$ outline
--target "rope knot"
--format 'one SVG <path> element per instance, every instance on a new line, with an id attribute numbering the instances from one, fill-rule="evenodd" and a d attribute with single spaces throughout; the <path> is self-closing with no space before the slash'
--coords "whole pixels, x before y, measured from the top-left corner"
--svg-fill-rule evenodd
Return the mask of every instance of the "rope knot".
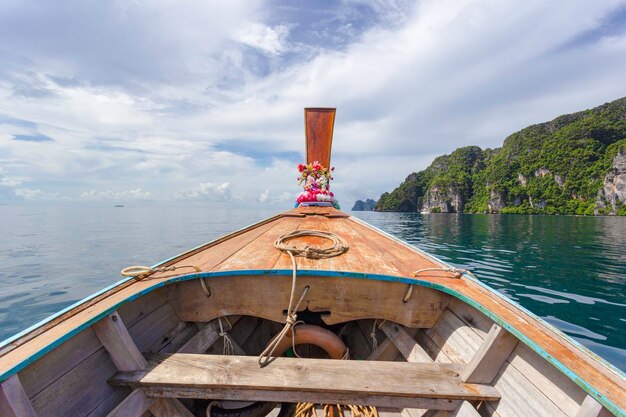
<path id="1" fill-rule="evenodd" d="M 291 290 L 284 327 L 269 343 L 263 352 L 259 355 L 258 362 L 261 367 L 266 366 L 270 362 L 276 348 L 279 343 L 284 337 L 288 337 L 288 333 L 294 326 L 298 324 L 297 317 L 297 312 L 310 287 L 306 285 L 299 299 L 296 303 L 297 262 L 295 256 L 303 256 L 310 259 L 316 259 L 329 258 L 341 255 L 347 251 L 349 247 L 347 242 L 341 237 L 333 233 L 314 230 L 297 230 L 285 235 L 280 236 L 274 243 L 275 248 L 289 255 L 292 263 L 292 283 Z M 333 242 L 332 246 L 326 248 L 312 247 L 306 242 L 302 249 L 294 245 L 286 244 L 289 240 L 305 236 L 309 236 L 327 239 Z M 293 347 L 295 352 L 295 344 Z"/>

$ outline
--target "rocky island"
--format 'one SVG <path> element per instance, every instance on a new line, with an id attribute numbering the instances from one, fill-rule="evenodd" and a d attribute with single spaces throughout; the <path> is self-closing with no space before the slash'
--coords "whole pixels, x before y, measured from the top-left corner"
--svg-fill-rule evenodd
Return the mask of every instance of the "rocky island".
<path id="1" fill-rule="evenodd" d="M 351 210 L 354 211 L 373 211 L 375 208 L 377 203 L 375 200 L 371 199 L 366 199 L 366 201 L 358 200 L 355 203 Z"/>
<path id="2" fill-rule="evenodd" d="M 457 149 L 450 154 L 439 156 L 424 170 L 410 174 L 395 190 L 382 194 L 375 207 L 375 211 L 393 211 L 433 213 L 441 212 L 545 214 L 614 215 L 626 215 L 626 97 L 592 109 L 558 117 L 550 122 L 530 126 L 507 137 L 501 148 L 483 150 L 475 145 Z"/>

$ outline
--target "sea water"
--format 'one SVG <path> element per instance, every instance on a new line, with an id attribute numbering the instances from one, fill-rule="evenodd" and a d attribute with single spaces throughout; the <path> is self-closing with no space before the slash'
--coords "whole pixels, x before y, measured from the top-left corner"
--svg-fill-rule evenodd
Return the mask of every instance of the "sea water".
<path id="1" fill-rule="evenodd" d="M 527 308 L 621 369 L 626 371 L 626 218 L 557 216 L 478 215 L 353 212 L 352 214 L 456 266 L 469 269 L 488 285 Z M 95 292 L 120 280 L 119 271 L 128 265 L 150 265 L 274 214 L 276 210 L 235 208 L 217 205 L 161 204 L 122 207 L 68 204 L 55 206 L 0 206 L 0 341 Z"/>

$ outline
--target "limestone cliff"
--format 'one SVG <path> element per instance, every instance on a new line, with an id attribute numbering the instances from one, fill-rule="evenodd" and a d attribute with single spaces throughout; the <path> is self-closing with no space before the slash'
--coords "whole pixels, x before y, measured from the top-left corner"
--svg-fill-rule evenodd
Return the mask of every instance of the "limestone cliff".
<path id="1" fill-rule="evenodd" d="M 598 192 L 598 196 L 596 206 L 596 214 L 602 213 L 606 213 L 610 215 L 615 215 L 617 214 L 626 215 L 626 147 L 621 147 L 617 152 L 617 154 L 613 160 L 610 170 L 605 176 L 602 188 Z"/>
<path id="2" fill-rule="evenodd" d="M 626 97 L 592 109 L 559 117 L 549 122 L 530 126 L 507 137 L 501 148 L 483 150 L 474 146 L 460 148 L 448 155 L 440 156 L 425 170 L 410 174 L 402 184 L 391 192 L 383 193 L 376 206 L 376 210 L 387 211 L 456 212 L 555 214 L 592 214 L 626 215 Z"/>
<path id="3" fill-rule="evenodd" d="M 352 211 L 373 211 L 376 205 L 376 201 L 371 199 L 366 199 L 366 200 L 367 201 L 357 200 L 352 208 Z"/>

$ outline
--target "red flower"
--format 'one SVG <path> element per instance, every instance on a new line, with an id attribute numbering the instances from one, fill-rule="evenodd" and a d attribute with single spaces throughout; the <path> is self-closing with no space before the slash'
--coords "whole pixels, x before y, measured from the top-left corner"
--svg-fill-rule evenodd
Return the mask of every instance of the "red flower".
<path id="1" fill-rule="evenodd" d="M 300 163 L 297 167 L 299 172 L 303 172 L 305 170 L 306 166 L 304 164 Z"/>

